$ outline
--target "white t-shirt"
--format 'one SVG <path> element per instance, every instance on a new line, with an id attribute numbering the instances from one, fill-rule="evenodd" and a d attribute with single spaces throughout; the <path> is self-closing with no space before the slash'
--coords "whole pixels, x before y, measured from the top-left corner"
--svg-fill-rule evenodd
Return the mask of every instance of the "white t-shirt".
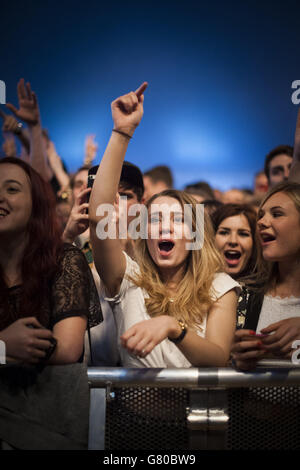
<path id="1" fill-rule="evenodd" d="M 115 317 L 117 328 L 119 350 L 123 367 L 136 367 L 166 368 L 182 368 L 191 367 L 191 363 L 184 356 L 174 343 L 166 339 L 159 344 L 144 358 L 137 357 L 131 354 L 124 348 L 120 345 L 120 336 L 132 326 L 137 323 L 151 318 L 146 311 L 145 300 L 148 296 L 146 292 L 129 280 L 128 276 L 134 277 L 139 272 L 139 268 L 136 262 L 131 259 L 125 252 L 123 252 L 126 258 L 126 271 L 118 294 L 112 298 L 107 297 L 104 290 L 102 293 L 103 297 L 110 303 Z M 217 273 L 212 286 L 212 297 L 216 300 L 232 289 L 236 290 L 238 295 L 240 291 L 240 285 L 225 273 Z M 196 333 L 205 338 L 206 324 L 206 317 Z"/>
<path id="2" fill-rule="evenodd" d="M 89 365 L 105 367 L 114 367 L 120 365 L 120 361 L 117 331 L 115 320 L 110 304 L 101 296 L 101 292 L 103 291 L 102 282 L 94 266 L 91 269 L 99 296 L 103 318 L 101 323 L 90 329 L 90 333 L 92 350 L 92 358 L 91 356 L 88 333 L 85 334 L 85 355 L 84 360 Z"/>
<path id="3" fill-rule="evenodd" d="M 265 295 L 264 298 L 259 319 L 257 326 L 257 333 L 260 333 L 262 329 L 272 324 L 285 319 L 293 317 L 300 317 L 300 299 L 293 296 L 285 298 L 278 297 L 274 297 L 269 295 Z"/>

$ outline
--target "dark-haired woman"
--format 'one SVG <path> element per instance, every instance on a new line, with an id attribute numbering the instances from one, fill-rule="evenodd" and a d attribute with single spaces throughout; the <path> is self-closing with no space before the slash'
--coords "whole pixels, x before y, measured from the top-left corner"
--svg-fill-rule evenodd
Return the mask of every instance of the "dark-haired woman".
<path id="1" fill-rule="evenodd" d="M 257 215 L 255 211 L 251 206 L 243 204 L 224 204 L 215 211 L 211 216 L 215 232 L 215 240 L 216 246 L 223 256 L 225 267 L 225 272 L 241 284 L 242 288 L 238 303 L 237 316 L 237 328 L 243 328 L 245 324 L 247 313 L 256 307 L 256 295 L 252 288 L 256 281 L 255 270 L 256 270 L 257 256 L 256 223 Z"/>
<path id="2" fill-rule="evenodd" d="M 256 213 L 251 206 L 239 204 L 225 204 L 217 209 L 212 216 L 212 219 L 215 231 L 215 240 L 218 250 L 222 253 L 225 263 L 225 270 L 229 275 L 235 279 L 239 279 L 250 274 L 253 270 L 256 263 L 257 256 L 257 252 L 255 240 L 256 226 Z"/>
<path id="3" fill-rule="evenodd" d="M 55 391 L 60 388 L 55 381 L 55 369 L 43 371 L 43 367 L 47 364 L 61 365 L 74 364 L 82 360 L 84 339 L 87 322 L 94 323 L 100 320 L 98 297 L 89 268 L 82 253 L 74 247 L 62 243 L 56 220 L 54 203 L 51 189 L 34 169 L 19 159 L 5 158 L 0 161 L 0 339 L 5 344 L 7 365 L 0 368 L 1 391 L 0 410 L 0 439 L 17 448 L 57 448 L 81 448 L 85 446 L 81 433 L 68 435 L 71 427 L 61 420 L 64 415 L 63 405 L 49 401 L 49 393 L 58 398 Z M 49 412 L 36 413 L 40 403 L 34 407 L 28 391 L 28 399 L 24 400 L 24 388 L 28 388 L 28 379 L 33 394 L 39 389 L 36 399 L 43 401 Z M 16 387 L 15 395 L 8 393 L 11 387 Z M 74 393 L 80 380 L 76 379 L 73 389 Z M 65 398 L 71 394 L 67 384 Z M 57 419 L 53 418 L 57 411 Z"/>

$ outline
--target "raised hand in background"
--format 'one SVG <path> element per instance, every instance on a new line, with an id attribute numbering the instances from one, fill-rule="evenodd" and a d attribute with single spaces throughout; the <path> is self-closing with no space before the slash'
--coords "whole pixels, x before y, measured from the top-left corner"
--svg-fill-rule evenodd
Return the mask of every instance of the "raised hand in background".
<path id="1" fill-rule="evenodd" d="M 49 139 L 46 150 L 49 164 L 59 183 L 61 189 L 60 189 L 59 193 L 68 192 L 70 188 L 70 178 L 64 169 L 62 161 L 56 150 L 55 144 Z"/>
<path id="2" fill-rule="evenodd" d="M 95 141 L 95 135 L 88 135 L 85 140 L 85 145 L 84 162 L 84 166 L 92 166 L 92 163 L 96 157 L 97 152 L 98 148 L 98 144 Z"/>
<path id="3" fill-rule="evenodd" d="M 19 105 L 19 109 L 10 103 L 7 103 L 6 106 L 17 118 L 25 122 L 30 126 L 40 124 L 40 113 L 37 98 L 35 93 L 31 90 L 31 86 L 29 82 L 25 84 L 23 77 L 18 83 L 17 88 L 17 92 Z"/>
<path id="4" fill-rule="evenodd" d="M 87 201 L 87 195 L 91 192 L 91 188 L 86 188 L 79 193 L 75 200 L 67 223 L 62 236 L 63 241 L 67 243 L 73 243 L 77 237 L 86 231 L 89 227 L 89 216 L 87 212 L 89 205 Z"/>
<path id="5" fill-rule="evenodd" d="M 13 134 L 18 137 L 23 148 L 26 152 L 28 155 L 30 151 L 30 142 L 28 136 L 23 128 L 23 126 L 14 116 L 4 113 L 1 109 L 0 111 L 0 116 L 1 116 L 3 120 L 3 124 L 2 129 L 3 133 L 8 133 Z M 10 137 L 11 141 L 13 139 L 11 135 Z M 6 153 L 8 156 L 7 152 Z"/>
<path id="6" fill-rule="evenodd" d="M 47 159 L 46 149 L 42 135 L 40 112 L 36 94 L 32 91 L 30 83 L 26 83 L 22 77 L 18 83 L 17 87 L 18 103 L 18 108 L 10 103 L 6 104 L 7 108 L 19 119 L 25 122 L 28 127 L 30 139 L 30 163 L 35 170 L 47 181 L 50 181 L 53 176 L 53 172 L 48 163 L 48 157 Z"/>
<path id="7" fill-rule="evenodd" d="M 17 155 L 17 149 L 14 137 L 11 133 L 3 132 L 4 141 L 2 147 L 5 156 L 10 157 L 16 157 Z"/>

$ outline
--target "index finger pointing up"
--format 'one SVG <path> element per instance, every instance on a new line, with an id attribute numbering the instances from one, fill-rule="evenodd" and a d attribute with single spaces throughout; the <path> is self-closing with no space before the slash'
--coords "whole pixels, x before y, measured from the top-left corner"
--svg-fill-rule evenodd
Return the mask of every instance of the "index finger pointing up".
<path id="1" fill-rule="evenodd" d="M 146 89 L 148 85 L 148 84 L 149 83 L 145 82 L 135 91 L 135 95 L 136 94 L 138 98 L 141 97 Z"/>

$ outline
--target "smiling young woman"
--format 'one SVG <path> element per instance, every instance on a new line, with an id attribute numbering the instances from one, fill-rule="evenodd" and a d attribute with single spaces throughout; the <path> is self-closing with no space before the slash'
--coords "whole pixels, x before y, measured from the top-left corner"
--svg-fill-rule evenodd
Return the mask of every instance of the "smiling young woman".
<path id="1" fill-rule="evenodd" d="M 256 293 L 255 288 L 258 281 L 257 277 L 258 243 L 256 232 L 256 225 L 257 215 L 255 211 L 251 206 L 243 204 L 225 204 L 217 209 L 212 216 L 212 221 L 215 233 L 215 240 L 216 246 L 222 255 L 225 263 L 225 271 L 236 280 L 239 282 L 242 288 L 238 301 L 237 314 L 237 328 L 244 328 L 246 319 L 251 315 L 252 310 L 257 310 Z"/>
<path id="2" fill-rule="evenodd" d="M 6 344 L 7 364 L 0 367 L 0 449 L 2 440 L 19 449 L 82 449 L 87 447 L 88 411 L 88 390 L 86 372 L 80 363 L 83 358 L 84 337 L 88 319 L 94 325 L 100 322 L 101 314 L 97 292 L 88 264 L 78 248 L 62 243 L 56 219 L 54 200 L 51 188 L 30 165 L 17 158 L 5 158 L 0 161 L 0 340 Z M 63 374 L 55 368 L 46 368 L 47 364 L 65 366 Z M 71 415 L 78 416 L 80 429 L 76 430 L 77 422 L 69 423 Z M 75 365 L 81 368 L 76 377 L 73 369 Z"/>
<path id="3" fill-rule="evenodd" d="M 225 271 L 235 279 L 239 281 L 244 277 L 252 273 L 257 260 L 256 235 L 256 212 L 249 205 L 235 204 L 226 204 L 216 210 L 212 216 L 212 220 L 215 232 L 215 240 L 216 246 L 224 258 L 225 264 Z"/>
<path id="4" fill-rule="evenodd" d="M 233 353 L 236 362 L 240 368 L 246 369 L 253 368 L 259 358 L 271 355 L 283 358 L 291 358 L 293 341 L 300 338 L 300 184 L 289 182 L 279 184 L 269 191 L 262 202 L 258 212 L 258 220 L 257 224 L 260 247 L 258 259 L 256 300 L 258 299 L 255 309 L 246 321 L 244 328 L 236 332 Z M 257 337 L 255 332 L 263 336 Z"/>
<path id="5" fill-rule="evenodd" d="M 0 161 L 0 289 L 1 296 L 0 307 L 0 338 L 6 341 L 8 357 L 30 363 L 36 363 L 45 356 L 49 339 L 55 336 L 57 340 L 57 346 L 51 358 L 52 363 L 70 363 L 79 361 L 83 348 L 83 340 L 90 304 L 84 301 L 85 296 L 84 292 L 75 299 L 73 290 L 76 283 L 80 289 L 80 283 L 85 282 L 86 287 L 92 291 L 94 285 L 90 275 L 87 282 L 83 278 L 79 281 L 78 263 L 84 269 L 81 259 L 81 253 L 69 245 L 64 245 L 61 239 L 53 204 L 53 198 L 48 184 L 44 182 L 37 172 L 22 160 L 13 158 L 5 158 Z M 36 330 L 24 329 L 25 344 L 15 349 L 19 332 L 14 323 L 21 319 L 40 327 Z M 40 343 L 39 338 L 47 333 L 47 341 Z M 33 343 L 31 349 L 25 346 L 32 339 Z M 97 305 L 96 293 L 93 298 Z M 12 332 L 16 329 L 16 339 Z M 11 298 L 13 291 L 15 303 Z M 69 284 L 72 277 L 74 284 Z M 75 329 L 72 334 L 72 328 L 76 324 Z M 31 322 L 25 319 L 34 318 Z"/>
<path id="6" fill-rule="evenodd" d="M 119 98 L 112 103 L 112 112 L 114 128 L 98 170 L 91 194 L 89 210 L 91 238 L 93 249 L 95 265 L 105 287 L 105 297 L 112 305 L 117 326 L 122 364 L 128 367 L 163 367 L 222 366 L 227 363 L 234 331 L 237 294 L 240 289 L 238 283 L 221 271 L 223 261 L 214 246 L 213 235 L 209 220 L 204 219 L 204 244 L 202 249 L 189 250 L 186 246 L 197 225 L 196 214 L 196 203 L 192 198 L 177 191 L 167 191 L 154 196 L 148 203 L 148 238 L 140 240 L 136 243 L 137 263 L 122 251 L 119 239 L 97 238 L 97 226 L 101 219 L 97 214 L 97 208 L 102 204 L 113 204 L 116 196 L 123 162 L 129 141 L 142 118 L 144 95 L 147 86 L 145 82 L 137 90 Z M 192 208 L 191 224 L 186 228 L 183 213 L 183 204 L 190 204 Z M 162 209 L 158 214 L 151 210 L 158 204 Z"/>

